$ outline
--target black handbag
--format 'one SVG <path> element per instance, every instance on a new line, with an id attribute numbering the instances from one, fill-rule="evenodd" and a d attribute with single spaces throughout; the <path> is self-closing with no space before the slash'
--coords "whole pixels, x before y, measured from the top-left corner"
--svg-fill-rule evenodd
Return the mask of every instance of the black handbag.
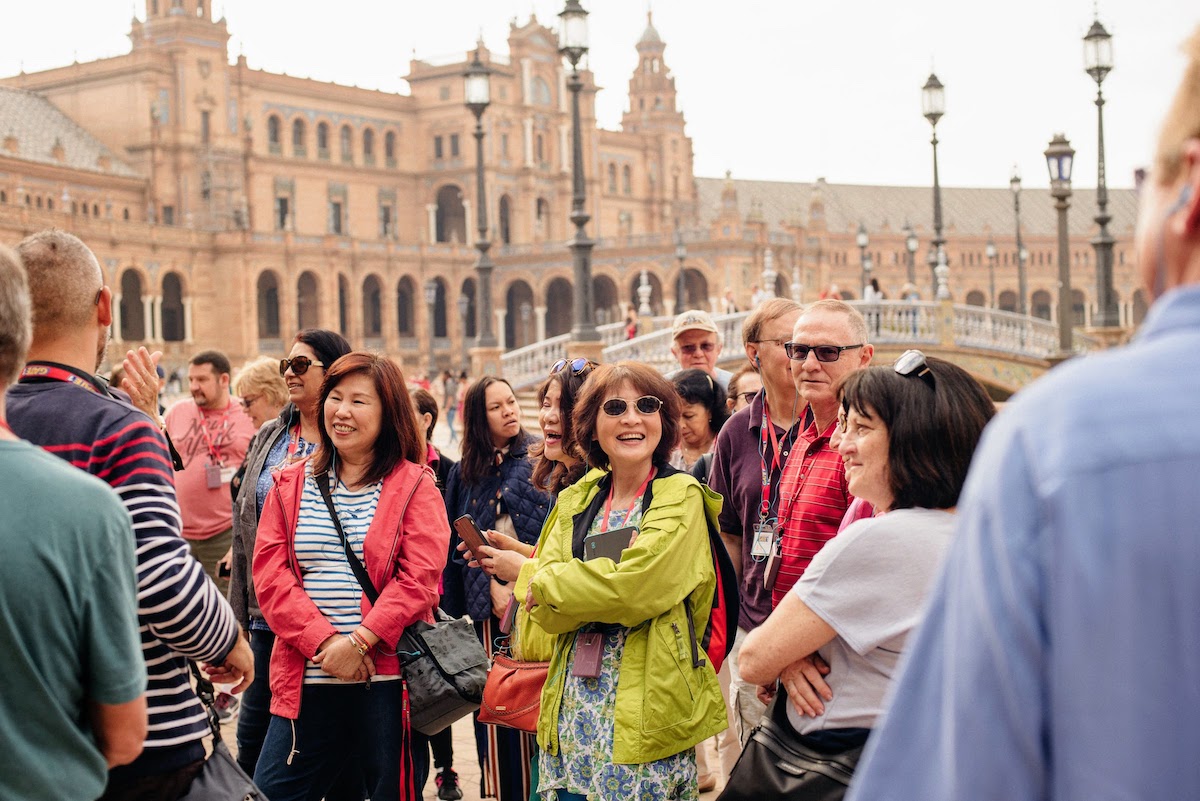
<path id="1" fill-rule="evenodd" d="M 244 772 L 230 753 L 221 736 L 219 718 L 214 704 L 213 687 L 210 681 L 201 674 L 194 663 L 189 664 L 197 682 L 197 695 L 205 706 L 207 718 L 214 737 L 213 751 L 206 759 L 202 768 L 179 801 L 268 801 L 250 777 Z"/>
<path id="2" fill-rule="evenodd" d="M 833 754 L 807 745 L 788 720 L 786 711 L 787 697 L 781 685 L 758 727 L 753 730 L 717 801 L 841 801 L 846 794 L 858 761 L 865 747 L 865 734 L 858 737 L 861 742 Z"/>
<path id="3" fill-rule="evenodd" d="M 438 608 L 433 625 L 419 619 L 405 629 L 396 648 L 408 690 L 410 728 L 430 736 L 480 708 L 488 671 L 489 659 L 468 618 L 452 618 Z M 332 501 L 327 473 L 315 477 L 343 546 L 347 561 L 368 599 L 374 604 L 379 596 L 362 563 L 349 545 Z"/>

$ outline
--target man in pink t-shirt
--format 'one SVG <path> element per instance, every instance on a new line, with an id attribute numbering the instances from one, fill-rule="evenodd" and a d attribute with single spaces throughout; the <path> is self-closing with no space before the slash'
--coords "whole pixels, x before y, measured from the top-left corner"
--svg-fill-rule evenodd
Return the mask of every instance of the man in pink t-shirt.
<path id="1" fill-rule="evenodd" d="M 189 388 L 192 398 L 175 403 L 164 416 L 165 427 L 181 458 L 185 469 L 175 473 L 176 492 L 182 519 L 182 535 L 223 594 L 227 594 L 228 574 L 221 575 L 218 565 L 230 548 L 232 540 L 232 509 L 230 482 L 244 460 L 248 444 L 255 433 L 254 425 L 239 404 L 232 402 L 229 389 L 230 363 L 225 355 L 217 351 L 204 351 L 191 358 L 188 370 Z"/>

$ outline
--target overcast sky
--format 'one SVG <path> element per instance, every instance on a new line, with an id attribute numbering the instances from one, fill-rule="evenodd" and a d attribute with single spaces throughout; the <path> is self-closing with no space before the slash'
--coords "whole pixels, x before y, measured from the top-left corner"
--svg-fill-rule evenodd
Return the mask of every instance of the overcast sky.
<path id="1" fill-rule="evenodd" d="M 675 77 L 701 176 L 720 176 L 729 168 L 735 177 L 773 180 L 926 185 L 931 181 L 930 128 L 921 115 L 920 90 L 932 67 L 946 87 L 947 113 L 938 127 L 941 177 L 946 186 L 1004 186 L 1015 162 L 1031 187 L 1047 185 L 1043 151 L 1054 132 L 1065 131 L 1077 151 L 1076 184 L 1092 187 L 1096 173 L 1095 85 L 1083 70 L 1081 38 L 1092 22 L 1093 0 L 908 0 L 653 0 L 654 23 L 667 45 L 665 60 Z M 409 59 L 447 56 L 468 51 L 481 32 L 490 49 L 506 53 L 509 20 L 535 14 L 553 27 L 563 0 L 210 0 L 229 23 L 231 59 L 243 51 L 252 67 L 405 93 Z M 1100 0 L 1099 16 L 1114 37 L 1115 68 L 1104 84 L 1107 167 L 1111 186 L 1131 186 L 1133 169 L 1149 163 L 1154 135 L 1185 63 L 1177 45 L 1200 23 L 1200 5 L 1193 0 Z M 43 2 L 5 0 L 5 23 L 0 28 L 0 76 L 128 52 L 129 17 L 142 14 L 142 0 L 66 0 Z M 617 129 L 649 4 L 643 0 L 582 0 L 590 12 L 591 66 L 601 87 L 597 113 L 602 126 Z"/>

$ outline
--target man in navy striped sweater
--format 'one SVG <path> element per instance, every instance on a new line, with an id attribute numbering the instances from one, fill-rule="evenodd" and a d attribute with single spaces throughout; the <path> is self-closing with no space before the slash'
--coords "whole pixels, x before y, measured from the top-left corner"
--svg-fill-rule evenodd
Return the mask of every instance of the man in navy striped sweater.
<path id="1" fill-rule="evenodd" d="M 112 319 L 112 295 L 94 255 L 81 240 L 63 231 L 47 230 L 26 238 L 17 248 L 28 273 L 34 320 L 32 345 L 18 384 L 7 390 L 8 424 L 22 437 L 109 483 L 120 497 L 133 522 L 138 575 L 137 596 L 141 643 L 148 673 L 148 729 L 143 754 L 131 764 L 110 770 L 104 799 L 146 798 L 173 801 L 181 796 L 204 762 L 203 738 L 208 731 L 204 710 L 190 686 L 187 659 L 200 661 L 223 681 L 239 682 L 234 692 L 241 692 L 253 679 L 253 657 L 228 605 L 183 541 L 170 457 L 164 437 L 146 415 L 109 390 L 94 374 L 103 358 Z"/>

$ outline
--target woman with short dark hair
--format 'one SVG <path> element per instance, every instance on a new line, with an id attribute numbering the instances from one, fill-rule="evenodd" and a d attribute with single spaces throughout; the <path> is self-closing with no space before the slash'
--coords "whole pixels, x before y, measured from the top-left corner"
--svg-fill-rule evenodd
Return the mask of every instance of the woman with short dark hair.
<path id="1" fill-rule="evenodd" d="M 424 441 L 401 369 L 385 357 L 353 352 L 328 366 L 319 399 L 319 448 L 312 457 L 281 470 L 264 507 L 252 568 L 261 609 L 277 638 L 271 660 L 272 717 L 254 777 L 271 801 L 323 798 L 344 763 L 359 765 L 371 801 L 415 799 L 426 770 L 426 754 L 407 745 L 403 680 L 396 648 L 403 630 L 417 620 L 432 622 L 449 539 L 443 500 L 425 463 Z M 360 562 L 379 596 L 372 604 L 355 575 L 354 562 Z"/>
<path id="2" fill-rule="evenodd" d="M 544 799 L 694 798 L 698 794 L 695 746 L 728 726 L 716 674 L 699 646 L 710 615 L 716 581 L 709 545 L 708 526 L 715 526 L 720 498 L 667 464 L 678 435 L 680 402 L 672 384 L 651 367 L 631 361 L 597 367 L 584 385 L 573 414 L 575 436 L 592 470 L 561 493 L 547 520 L 537 556 L 522 568 L 520 585 L 529 584 L 523 602 L 528 613 L 527 626 L 536 626 L 553 636 L 551 664 L 542 696 L 538 727 L 540 796 Z M 606 539 L 614 555 L 589 556 L 589 542 Z"/>
<path id="3" fill-rule="evenodd" d="M 882 711 L 883 701 L 909 635 L 922 619 L 924 604 L 954 530 L 953 514 L 975 448 L 995 408 L 982 386 L 960 367 L 914 350 L 906 352 L 892 367 L 871 367 L 851 373 L 841 380 L 841 440 L 837 448 L 844 462 L 850 493 L 873 506 L 877 516 L 853 522 L 819 551 L 800 580 L 761 626 L 747 637 L 738 662 L 743 677 L 762 686 L 773 685 L 785 669 L 817 653 L 828 665 L 831 696 L 821 700 L 801 678 L 782 684 L 787 693 L 786 715 L 775 705 L 776 723 L 789 725 L 817 751 L 860 747 Z"/>
<path id="4" fill-rule="evenodd" d="M 672 380 L 681 400 L 679 444 L 672 453 L 670 464 L 677 469 L 689 471 L 707 454 L 711 452 L 717 435 L 728 418 L 730 413 L 727 407 L 725 390 L 704 370 L 693 368 L 676 373 Z M 696 477 L 704 483 L 706 474 Z"/>

